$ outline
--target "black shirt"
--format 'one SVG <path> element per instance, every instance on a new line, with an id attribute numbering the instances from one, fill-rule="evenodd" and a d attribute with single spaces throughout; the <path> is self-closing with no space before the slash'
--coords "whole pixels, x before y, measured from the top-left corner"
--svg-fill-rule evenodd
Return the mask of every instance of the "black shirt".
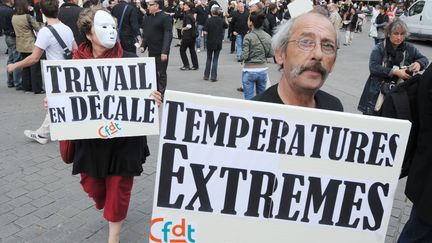
<path id="1" fill-rule="evenodd" d="M 200 5 L 195 8 L 196 18 L 197 25 L 202 25 L 203 27 L 206 23 L 208 18 L 208 14 L 209 14 L 207 10 L 204 6 Z"/>
<path id="2" fill-rule="evenodd" d="M 185 13 L 183 20 L 183 27 L 186 27 L 188 24 L 191 25 L 191 28 L 187 30 L 184 30 L 182 36 L 182 40 L 190 40 L 195 38 L 195 30 L 196 32 L 195 25 L 195 19 L 191 12 L 192 11 L 189 11 Z"/>
<path id="3" fill-rule="evenodd" d="M 248 23 L 247 23 L 249 15 L 249 12 L 245 9 L 243 13 L 241 13 L 238 11 L 234 11 L 232 17 L 231 22 L 233 30 L 234 31 L 244 36 L 249 30 Z"/>
<path id="4" fill-rule="evenodd" d="M 218 16 L 212 16 L 212 17 L 208 19 L 204 29 L 207 33 L 207 49 L 210 50 L 220 50 L 222 47 L 222 42 L 224 37 L 224 33 L 223 29 L 228 27 L 224 20 L 224 17 Z"/>
<path id="5" fill-rule="evenodd" d="M 63 3 L 59 9 L 58 18 L 61 22 L 68 26 L 72 31 L 73 32 L 75 41 L 78 45 L 86 41 L 85 40 L 85 39 L 81 34 L 78 29 L 77 22 L 80 14 L 83 9 L 77 5 L 72 3 Z"/>
<path id="6" fill-rule="evenodd" d="M 13 8 L 9 6 L 2 3 L 0 3 L 0 32 L 3 32 L 5 35 L 15 37 L 15 33 L 11 22 L 14 12 Z"/>
<path id="7" fill-rule="evenodd" d="M 154 55 L 165 54 L 169 54 L 172 37 L 172 24 L 171 17 L 162 11 L 158 11 L 155 15 L 150 15 L 145 18 L 143 24 L 143 44 L 144 48 L 148 49 L 149 54 Z"/>
<path id="8" fill-rule="evenodd" d="M 323 91 L 319 90 L 318 90 L 314 97 L 315 99 L 316 104 L 316 108 L 321 109 L 337 111 L 343 111 L 343 107 L 342 104 L 339 99 Z M 266 102 L 280 104 L 284 104 L 279 95 L 277 91 L 278 85 L 279 84 L 275 84 L 263 93 L 254 97 L 253 100 Z"/>
<path id="9" fill-rule="evenodd" d="M 130 5 L 124 1 L 119 1 L 119 2 L 112 10 L 112 14 L 117 20 L 119 30 L 120 29 L 119 33 L 118 33 L 120 37 L 135 37 L 140 35 L 138 21 L 138 13 L 136 7 Z M 120 27 L 120 23 L 123 12 L 124 12 L 124 15 L 123 20 Z M 127 9 L 124 11 L 124 10 L 127 5 Z"/>

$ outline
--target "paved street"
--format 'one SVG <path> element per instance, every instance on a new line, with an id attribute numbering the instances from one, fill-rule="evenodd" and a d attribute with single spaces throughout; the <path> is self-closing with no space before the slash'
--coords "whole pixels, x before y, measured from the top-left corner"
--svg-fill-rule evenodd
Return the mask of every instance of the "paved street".
<path id="1" fill-rule="evenodd" d="M 71 166 L 63 163 L 59 155 L 57 142 L 41 145 L 26 139 L 23 134 L 24 129 L 36 129 L 42 122 L 44 115 L 42 104 L 43 95 L 36 95 L 7 88 L 5 78 L 6 59 L 4 38 L 0 37 L 0 179 L 0 242 L 106 242 L 108 228 L 100 211 L 96 210 L 91 199 L 82 191 L 78 177 L 71 175 Z M 229 53 L 229 43 L 225 43 L 219 60 L 219 81 L 214 83 L 202 80 L 206 56 L 204 52 L 198 53 L 200 67 L 199 71 L 180 71 L 181 64 L 178 47 L 174 47 L 178 40 L 173 40 L 168 71 L 168 89 L 242 99 L 242 93 L 235 90 L 241 84 L 241 65 L 235 61 L 235 56 Z M 368 67 L 368 59 L 374 41 L 367 37 L 368 26 L 364 26 L 364 33 L 356 34 L 351 47 L 341 46 L 335 68 L 323 89 L 339 97 L 342 101 L 346 112 L 358 113 L 356 109 L 358 100 L 364 84 L 369 74 Z M 158 136 L 150 136 L 149 140 L 151 156 L 147 159 L 142 176 L 136 177 L 129 211 L 121 236 L 121 242 L 148 242 L 148 230 L 152 207 L 158 140 Z M 386 243 L 396 242 L 398 236 L 409 215 L 411 205 L 406 199 L 403 193 L 405 181 L 401 180 L 394 203 L 391 220 L 387 234 Z M 414 42 L 422 53 L 432 60 L 432 43 Z M 270 78 L 274 84 L 280 76 L 277 65 L 271 64 Z"/>

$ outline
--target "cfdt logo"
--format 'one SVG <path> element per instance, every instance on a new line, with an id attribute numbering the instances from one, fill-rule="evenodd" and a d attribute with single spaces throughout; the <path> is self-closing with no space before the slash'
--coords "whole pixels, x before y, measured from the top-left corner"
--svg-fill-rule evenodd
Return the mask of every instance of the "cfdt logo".
<path id="1" fill-rule="evenodd" d="M 156 218 L 151 221 L 150 230 L 150 239 L 155 242 L 162 243 L 192 243 L 196 242 L 194 236 L 195 228 L 193 228 L 191 224 L 186 224 L 185 218 L 182 218 L 180 224 L 176 224 L 174 225 L 172 221 L 167 221 L 163 218 Z"/>
<path id="2" fill-rule="evenodd" d="M 119 125 L 118 123 L 110 122 L 110 124 L 106 125 L 100 126 L 98 130 L 98 133 L 101 138 L 111 138 L 113 135 L 122 130 Z"/>

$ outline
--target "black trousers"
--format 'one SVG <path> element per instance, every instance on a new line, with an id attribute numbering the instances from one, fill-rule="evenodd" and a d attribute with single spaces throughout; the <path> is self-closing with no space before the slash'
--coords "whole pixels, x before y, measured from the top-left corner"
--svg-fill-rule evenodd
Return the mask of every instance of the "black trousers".
<path id="1" fill-rule="evenodd" d="M 189 40 L 188 39 L 184 40 L 181 41 L 180 52 L 180 54 L 182 61 L 184 67 L 190 67 L 187 55 L 186 54 L 186 50 L 189 48 L 190 53 L 191 57 L 192 64 L 194 68 L 199 68 L 197 55 L 195 49 L 195 40 L 194 38 Z"/>
<path id="2" fill-rule="evenodd" d="M 169 57 L 168 55 L 168 59 L 166 61 L 162 61 L 161 58 L 161 54 L 159 54 L 149 53 L 149 57 L 155 57 L 156 66 L 157 90 L 163 94 L 165 92 L 167 84 L 167 69 Z"/>
<path id="3" fill-rule="evenodd" d="M 40 60 L 37 63 L 33 64 L 33 65 L 22 69 L 22 87 L 24 91 L 32 91 L 37 94 L 37 93 L 41 93 L 43 89 Z M 30 53 L 21 53 L 21 60 L 26 58 L 28 56 L 32 54 Z"/>

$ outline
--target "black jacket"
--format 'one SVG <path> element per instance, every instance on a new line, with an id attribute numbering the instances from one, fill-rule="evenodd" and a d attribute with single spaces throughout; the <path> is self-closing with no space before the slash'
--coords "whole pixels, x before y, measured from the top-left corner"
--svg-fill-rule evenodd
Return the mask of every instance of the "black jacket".
<path id="1" fill-rule="evenodd" d="M 234 11 L 232 17 L 231 22 L 233 30 L 234 31 L 244 36 L 248 31 L 249 30 L 247 22 L 248 21 L 249 13 L 249 12 L 245 9 L 243 13 L 237 12 L 239 11 Z"/>
<path id="2" fill-rule="evenodd" d="M 207 49 L 210 50 L 220 50 L 222 47 L 222 43 L 224 36 L 224 28 L 228 28 L 228 24 L 224 22 L 224 17 L 218 16 L 212 16 L 212 17 L 208 19 L 204 29 L 207 33 Z"/>
<path id="3" fill-rule="evenodd" d="M 423 74 L 419 82 L 417 101 L 419 124 L 417 143 L 417 147 L 409 171 L 405 192 L 407 196 L 413 203 L 417 211 L 417 216 L 425 223 L 432 227 L 432 144 L 430 141 L 432 137 L 432 81 L 432 68 L 430 65 Z"/>
<path id="4" fill-rule="evenodd" d="M 59 9 L 58 18 L 61 22 L 68 26 L 72 31 L 74 35 L 75 42 L 79 45 L 84 42 L 85 42 L 85 38 L 79 32 L 78 28 L 77 23 L 79 16 L 79 15 L 83 9 L 77 5 L 72 3 L 63 3 Z"/>
<path id="5" fill-rule="evenodd" d="M 158 11 L 155 15 L 150 15 L 145 18 L 143 24 L 143 47 L 148 49 L 149 54 L 157 55 L 162 54 L 169 54 L 172 37 L 172 22 L 171 17 L 162 11 Z"/>
<path id="6" fill-rule="evenodd" d="M 0 3 L 0 32 L 3 32 L 5 35 L 15 37 L 15 33 L 11 22 L 14 12 L 13 8 L 2 3 Z"/>
<path id="7" fill-rule="evenodd" d="M 119 1 L 119 2 L 112 10 L 112 14 L 117 20 L 118 25 L 120 30 L 118 34 L 119 34 L 120 38 L 132 38 L 136 37 L 140 35 L 139 29 L 138 18 L 138 13 L 136 7 L 130 5 L 124 1 Z M 123 13 L 124 12 L 123 22 L 122 23 L 120 27 L 120 25 L 121 17 Z M 126 7 L 127 6 L 125 13 L 124 10 Z"/>

